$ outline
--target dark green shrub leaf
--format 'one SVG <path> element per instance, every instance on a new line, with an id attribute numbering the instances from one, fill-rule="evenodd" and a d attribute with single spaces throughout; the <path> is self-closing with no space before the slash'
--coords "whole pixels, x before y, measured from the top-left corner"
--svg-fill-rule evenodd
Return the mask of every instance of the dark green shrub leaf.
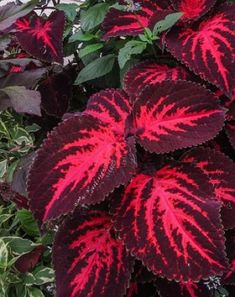
<path id="1" fill-rule="evenodd" d="M 69 38 L 69 41 L 70 43 L 80 41 L 89 41 L 95 38 L 95 35 L 87 32 L 82 32 L 82 30 L 80 30 L 76 32 Z"/>
<path id="2" fill-rule="evenodd" d="M 0 180 L 3 178 L 6 173 L 7 169 L 7 160 L 2 160 L 4 161 L 0 161 Z"/>
<path id="3" fill-rule="evenodd" d="M 28 288 L 28 293 L 29 297 L 45 297 L 45 296 L 41 290 L 37 288 L 33 287 L 32 288 Z"/>
<path id="4" fill-rule="evenodd" d="M 79 57 L 81 58 L 91 53 L 95 52 L 100 49 L 104 46 L 102 43 L 96 43 L 94 44 L 88 45 L 85 47 L 81 49 L 80 49 L 79 53 Z"/>
<path id="5" fill-rule="evenodd" d="M 61 3 L 56 6 L 57 9 L 62 11 L 64 12 L 67 19 L 72 22 L 75 20 L 77 14 L 77 10 L 79 6 L 77 4 L 73 3 Z"/>
<path id="6" fill-rule="evenodd" d="M 74 84 L 77 85 L 90 80 L 100 77 L 108 73 L 112 70 L 115 60 L 115 56 L 114 54 L 111 54 L 98 58 L 90 63 L 81 70 Z"/>
<path id="7" fill-rule="evenodd" d="M 2 240 L 10 247 L 11 251 L 12 252 L 17 255 L 25 254 L 26 253 L 30 252 L 34 249 L 37 244 L 35 244 L 31 241 L 27 239 L 24 239 L 20 237 L 14 236 L 5 236 L 7 237 L 2 237 Z"/>
<path id="8" fill-rule="evenodd" d="M 17 216 L 21 223 L 22 227 L 22 228 L 29 236 L 33 236 L 35 237 L 40 235 L 39 229 L 37 224 L 31 212 L 25 209 L 21 209 L 17 211 Z"/>
<path id="9" fill-rule="evenodd" d="M 183 13 L 179 12 L 177 13 L 173 13 L 166 16 L 165 19 L 160 21 L 155 24 L 153 31 L 154 35 L 158 35 L 164 31 L 165 31 L 169 29 L 176 24 L 181 17 L 182 17 Z"/>
<path id="10" fill-rule="evenodd" d="M 1 238 L 0 240 L 0 269 L 5 269 L 7 267 L 8 261 L 8 252 L 7 245 Z"/>
<path id="11" fill-rule="evenodd" d="M 55 277 L 54 270 L 52 268 L 46 267 L 40 267 L 34 274 L 35 279 L 35 283 L 33 284 L 40 285 L 48 283 L 53 282 Z"/>
<path id="12" fill-rule="evenodd" d="M 145 49 L 147 45 L 147 43 L 141 41 L 133 40 L 128 42 L 127 42 L 123 48 L 121 49 L 120 49 L 118 57 L 118 62 L 121 69 L 125 66 L 126 62 L 130 59 L 132 55 L 141 54 Z"/>
<path id="13" fill-rule="evenodd" d="M 81 27 L 84 31 L 88 31 L 94 28 L 103 22 L 106 13 L 107 13 L 109 6 L 107 3 L 100 3 L 93 6 L 86 11 L 82 13 L 81 18 Z"/>

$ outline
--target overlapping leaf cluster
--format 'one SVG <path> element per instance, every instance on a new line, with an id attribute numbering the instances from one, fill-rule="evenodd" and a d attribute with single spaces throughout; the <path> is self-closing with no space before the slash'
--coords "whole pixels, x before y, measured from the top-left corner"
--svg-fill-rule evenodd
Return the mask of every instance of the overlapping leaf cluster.
<path id="1" fill-rule="evenodd" d="M 29 59 L 33 56 L 40 60 L 43 67 L 32 60 L 28 72 L 48 67 L 47 63 L 62 63 L 62 33 L 65 56 L 74 52 L 74 61 L 78 66 L 58 74 L 52 68 L 49 77 L 31 91 L 40 93 L 43 111 L 48 115 L 63 119 L 61 123 L 49 133 L 38 152 L 31 168 L 28 180 L 29 204 L 42 229 L 55 224 L 59 227 L 53 248 L 56 277 L 57 297 L 102 296 L 140 296 L 149 285 L 150 296 L 222 296 L 228 293 L 223 286 L 234 286 L 235 171 L 234 154 L 235 39 L 235 5 L 224 1 L 189 0 L 171 1 L 142 0 L 92 4 L 88 1 L 81 5 L 79 13 L 74 13 L 75 7 L 58 6 L 58 10 L 45 19 L 33 13 L 14 20 L 15 37 Z M 75 72 L 79 72 L 74 87 L 81 97 L 79 104 L 70 99 L 70 112 L 64 115 L 68 108 L 68 99 L 71 93 L 61 86 L 74 79 Z M 16 72 L 25 72 L 25 63 L 17 68 L 9 68 L 7 75 Z M 2 92 L 7 95 L 8 105 L 15 107 L 7 88 Z M 76 22 L 76 17 L 80 18 L 77 31 L 73 33 L 72 24 Z"/>

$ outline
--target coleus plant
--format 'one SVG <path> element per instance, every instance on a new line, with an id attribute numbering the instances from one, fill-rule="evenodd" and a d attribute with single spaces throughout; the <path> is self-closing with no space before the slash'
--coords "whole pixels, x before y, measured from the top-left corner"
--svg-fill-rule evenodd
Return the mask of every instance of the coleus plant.
<path id="1" fill-rule="evenodd" d="M 123 88 L 101 90 L 91 96 L 84 111 L 68 115 L 49 135 L 38 152 L 29 174 L 28 187 L 30 208 L 43 229 L 46 225 L 59 225 L 53 249 L 56 277 L 57 297 L 104 296 L 139 296 L 140 282 L 153 282 L 156 287 L 155 296 L 211 296 L 215 293 L 225 295 L 219 285 L 234 285 L 234 236 L 229 233 L 235 226 L 235 165 L 217 142 L 216 136 L 225 128 L 232 145 L 234 137 L 234 107 L 235 6 L 223 1 L 189 0 L 171 1 L 163 0 L 157 1 L 121 1 L 109 9 L 101 25 L 103 41 L 120 37 L 121 41 L 129 36 L 142 36 L 147 32 L 161 32 L 162 20 L 170 14 L 179 13 L 181 17 L 173 28 L 165 27 L 165 32 L 158 36 L 147 34 L 154 44 L 169 53 L 170 62 L 161 63 L 156 55 L 135 65 L 126 72 L 123 79 Z M 15 26 L 17 40 L 27 53 L 45 62 L 62 62 L 62 36 L 65 16 L 57 10 L 46 21 L 32 13 L 17 20 Z M 61 116 L 67 108 L 52 108 L 45 99 L 46 94 L 56 94 L 54 84 L 61 79 L 53 77 L 44 82 L 39 89 L 44 97 L 44 111 Z M 140 260 L 141 266 L 136 273 L 136 260 Z M 146 277 L 142 267 L 147 267 L 150 276 Z M 115 54 L 108 53 L 112 60 L 114 65 Z M 222 95 L 220 101 L 216 94 Z"/>

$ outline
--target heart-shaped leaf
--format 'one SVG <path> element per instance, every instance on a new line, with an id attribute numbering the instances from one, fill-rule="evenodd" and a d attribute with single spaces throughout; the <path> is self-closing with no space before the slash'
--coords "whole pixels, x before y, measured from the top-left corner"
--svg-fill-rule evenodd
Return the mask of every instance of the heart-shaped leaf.
<path id="1" fill-rule="evenodd" d="M 31 55 L 41 60 L 48 62 L 54 62 L 63 63 L 63 32 L 64 28 L 65 20 L 64 12 L 60 11 L 54 11 L 46 20 L 38 16 L 34 13 L 22 18 L 18 19 L 15 24 L 17 31 L 16 36 L 21 46 Z"/>

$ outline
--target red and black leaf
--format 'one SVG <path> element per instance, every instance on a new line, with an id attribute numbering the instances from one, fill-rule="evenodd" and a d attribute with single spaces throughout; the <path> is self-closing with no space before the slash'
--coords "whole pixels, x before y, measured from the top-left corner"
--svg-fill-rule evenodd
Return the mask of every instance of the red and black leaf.
<path id="1" fill-rule="evenodd" d="M 146 87 L 135 102 L 134 109 L 134 122 L 136 126 L 137 141 L 146 149 L 151 152 L 160 153 L 164 153 L 200 144 L 211 139 L 216 136 L 223 126 L 224 120 L 224 110 L 219 106 L 217 98 L 205 88 L 192 82 L 182 81 L 163 81 L 151 86 Z"/>
<path id="2" fill-rule="evenodd" d="M 106 213 L 99 211 L 90 211 L 86 212 L 80 209 L 74 213 L 73 218 L 67 218 L 64 224 L 60 229 L 56 236 L 53 251 L 54 266 L 56 271 L 56 286 L 57 288 L 56 297 L 63 297 L 67 296 L 72 297 L 98 297 L 118 297 L 123 296 L 129 283 L 130 278 L 133 265 L 133 258 L 128 254 L 122 241 L 114 236 L 111 219 Z"/>
<path id="3" fill-rule="evenodd" d="M 173 5 L 175 8 L 177 10 L 183 13 L 181 20 L 186 21 L 191 21 L 196 20 L 205 14 L 215 5 L 216 1 L 217 0 L 172 0 Z"/>
<path id="4" fill-rule="evenodd" d="M 107 124 L 112 125 L 113 129 L 117 129 L 121 135 L 123 132 L 123 128 L 125 125 L 127 119 L 130 114 L 132 109 L 130 101 L 127 95 L 123 90 L 119 89 L 106 89 L 95 94 L 91 96 L 88 102 L 87 107 L 84 113 L 98 119 Z"/>
<path id="5" fill-rule="evenodd" d="M 124 86 L 125 91 L 134 99 L 138 96 L 142 89 L 148 85 L 153 85 L 157 83 L 168 79 L 173 80 L 183 79 L 185 80 L 190 77 L 189 73 L 181 66 L 172 67 L 162 64 L 158 64 L 150 61 L 148 62 L 143 62 L 138 64 L 130 69 L 125 75 L 123 80 Z"/>
<path id="6" fill-rule="evenodd" d="M 24 4 L 15 3 L 15 1 L 4 1 L 6 5 L 1 5 L 0 8 L 0 30 L 1 34 L 8 33 L 14 28 L 14 24 L 17 20 L 18 19 L 26 15 L 32 11 L 35 7 L 36 3 L 35 1 L 28 1 Z"/>
<path id="7" fill-rule="evenodd" d="M 69 101 L 72 95 L 72 83 L 70 77 L 65 73 L 61 73 L 57 75 L 50 76 L 44 81 L 39 85 L 38 90 L 40 91 L 41 95 L 41 103 L 42 107 L 46 112 L 47 114 L 52 115 L 59 117 L 62 117 L 64 113 L 68 110 L 69 105 Z"/>
<path id="8" fill-rule="evenodd" d="M 0 199 L 1 199 L 6 202 L 12 202 L 16 204 L 17 208 L 21 209 L 22 208 L 28 209 L 28 199 L 24 196 L 21 195 L 13 190 L 12 189 L 9 183 L 5 182 L 0 182 Z"/>
<path id="9" fill-rule="evenodd" d="M 133 281 L 132 283 L 131 281 L 130 287 L 129 287 L 126 295 L 124 296 L 127 297 L 159 297 L 159 294 L 158 296 L 156 288 L 152 283 L 142 284 L 138 283 Z"/>
<path id="10" fill-rule="evenodd" d="M 125 138 L 124 133 L 125 127 L 124 124 L 121 130 L 119 125 L 121 121 L 114 123 L 113 128 L 109 123 L 103 122 L 89 115 L 83 115 L 69 118 L 60 124 L 49 136 L 39 151 L 31 170 L 29 182 L 29 194 L 31 201 L 31 208 L 41 223 L 66 213 L 72 211 L 77 204 L 94 204 L 103 200 L 115 187 L 128 182 L 135 171 L 136 165 L 135 145 L 133 138 Z"/>
<path id="11" fill-rule="evenodd" d="M 226 235 L 227 240 L 226 243 L 228 257 L 230 261 L 230 266 L 228 271 L 223 275 L 223 279 L 222 280 L 224 285 L 235 285 L 235 229 L 231 230 L 229 230 Z"/>
<path id="12" fill-rule="evenodd" d="M 119 10 L 112 7 L 107 14 L 102 25 L 104 34 L 103 39 L 109 39 L 110 37 L 123 36 L 135 36 L 143 32 L 145 28 L 150 26 L 152 16 L 156 15 L 156 13 L 168 8 L 169 4 L 167 0 L 156 1 L 154 0 L 133 0 L 133 7 L 130 7 L 130 4 L 125 3 L 126 5 L 126 11 Z"/>
<path id="13" fill-rule="evenodd" d="M 229 271 L 224 275 L 223 282 L 227 285 L 233 285 L 234 287 L 235 283 L 235 259 L 233 259 L 233 260 L 230 267 Z"/>
<path id="14" fill-rule="evenodd" d="M 226 133 L 233 148 L 235 149 L 235 123 L 234 121 L 230 121 L 232 122 L 227 123 L 226 128 Z"/>
<path id="15" fill-rule="evenodd" d="M 223 232 L 220 219 L 220 209 L 221 203 L 212 197 L 213 190 L 205 174 L 199 169 L 188 164 L 182 164 L 167 165 L 158 171 L 151 174 L 141 173 L 134 177 L 121 198 L 117 197 L 113 210 L 114 214 L 114 224 L 121 237 L 124 241 L 128 249 L 152 271 L 157 275 L 184 282 L 195 281 L 215 275 L 221 274 L 226 270 L 227 264 L 225 256 L 225 250 Z"/>
<path id="16" fill-rule="evenodd" d="M 167 279 L 159 279 L 156 281 L 157 289 L 161 297 L 209 297 L 213 297 L 213 291 L 210 291 L 206 285 L 201 282 L 197 283 L 192 282 L 184 283 L 180 283 L 172 281 L 168 281 Z"/>
<path id="17" fill-rule="evenodd" d="M 212 185 L 214 189 L 215 196 L 218 200 L 222 201 L 223 205 L 221 212 L 223 221 L 224 228 L 234 228 L 235 226 L 235 165 L 232 160 L 222 153 L 216 150 L 200 148 L 193 150 L 189 152 L 183 157 L 183 161 L 186 162 L 193 163 L 197 167 L 201 169 L 209 178 L 209 180 Z"/>
<path id="18" fill-rule="evenodd" d="M 37 246 L 30 252 L 19 257 L 16 262 L 15 265 L 16 269 L 22 273 L 25 273 L 33 269 L 37 264 L 38 263 L 41 256 L 44 251 L 44 246 L 42 245 L 38 245 L 40 246 Z"/>
<path id="19" fill-rule="evenodd" d="M 24 70 L 22 66 L 12 65 L 11 68 L 6 77 L 0 78 L 0 87 L 1 89 L 5 87 L 12 86 L 24 86 L 28 89 L 32 89 L 35 88 L 39 81 L 47 71 L 47 69 L 45 68 L 38 68 L 30 70 Z M 16 71 L 20 69 L 22 69 L 18 72 Z"/>
<path id="20" fill-rule="evenodd" d="M 133 274 L 133 278 L 136 282 L 141 284 L 150 283 L 154 282 L 156 280 L 156 276 L 144 266 L 141 262 L 142 261 L 135 261 L 134 271 Z"/>
<path id="21" fill-rule="evenodd" d="M 228 113 L 227 111 L 226 117 L 227 121 L 225 131 L 230 142 L 230 143 L 235 150 L 235 102 L 234 98 L 235 98 L 234 96 L 229 102 L 226 102 L 226 106 L 228 109 Z"/>
<path id="22" fill-rule="evenodd" d="M 234 33 L 235 29 L 235 5 L 231 4 L 222 4 L 217 10 L 216 14 L 200 23 L 196 28 L 189 28 L 177 27 L 172 29 L 166 37 L 166 42 L 168 49 L 172 54 L 176 58 L 186 65 L 202 78 L 219 87 L 227 96 L 232 96 L 235 85 L 235 65 L 234 61 L 235 51 L 235 37 Z"/>
<path id="23" fill-rule="evenodd" d="M 54 11 L 46 20 L 38 16 L 34 13 L 22 18 L 18 19 L 15 24 L 17 32 L 16 31 L 16 36 L 21 46 L 25 50 L 31 55 L 41 60 L 48 62 L 54 62 L 63 63 L 63 33 L 65 21 L 64 12 L 60 11 Z"/>

